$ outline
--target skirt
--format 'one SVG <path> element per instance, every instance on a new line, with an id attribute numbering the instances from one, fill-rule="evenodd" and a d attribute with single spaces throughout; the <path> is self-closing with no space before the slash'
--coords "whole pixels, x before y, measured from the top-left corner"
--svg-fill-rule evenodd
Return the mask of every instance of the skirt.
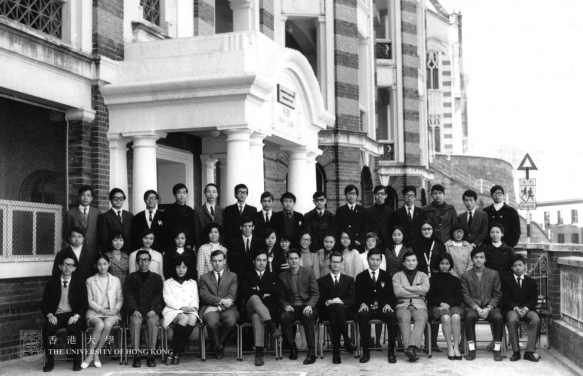
<path id="1" fill-rule="evenodd" d="M 463 319 L 464 314 L 464 310 L 459 306 L 455 306 L 457 307 L 452 307 L 451 306 L 449 310 L 442 309 L 441 307 L 433 307 L 431 311 L 431 316 L 435 319 L 441 319 L 441 317 L 446 315 L 453 316 L 454 314 L 458 314 Z"/>

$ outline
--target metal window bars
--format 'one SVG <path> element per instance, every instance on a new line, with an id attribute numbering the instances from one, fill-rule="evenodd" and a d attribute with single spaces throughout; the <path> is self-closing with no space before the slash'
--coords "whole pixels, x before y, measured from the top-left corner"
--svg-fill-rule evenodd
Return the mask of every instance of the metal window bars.
<path id="1" fill-rule="evenodd" d="M 57 38 L 62 38 L 62 9 L 64 1 L 60 0 L 0 0 L 0 15 Z"/>
<path id="2" fill-rule="evenodd" d="M 143 18 L 147 21 L 160 27 L 160 18 L 161 14 L 160 5 L 160 0 L 140 0 L 140 4 L 143 9 Z"/>

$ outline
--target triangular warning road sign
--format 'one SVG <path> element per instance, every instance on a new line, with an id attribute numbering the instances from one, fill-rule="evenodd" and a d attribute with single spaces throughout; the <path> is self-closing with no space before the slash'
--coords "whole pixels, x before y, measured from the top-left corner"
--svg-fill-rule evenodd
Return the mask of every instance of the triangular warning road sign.
<path id="1" fill-rule="evenodd" d="M 538 170 L 536 166 L 532 160 L 528 153 L 525 156 L 517 169 L 518 170 Z"/>

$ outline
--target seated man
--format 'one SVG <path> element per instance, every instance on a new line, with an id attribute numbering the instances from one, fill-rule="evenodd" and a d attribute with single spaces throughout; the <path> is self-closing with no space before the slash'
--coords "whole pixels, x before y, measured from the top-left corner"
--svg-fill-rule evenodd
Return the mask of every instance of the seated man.
<path id="1" fill-rule="evenodd" d="M 522 255 L 515 255 L 512 270 L 513 274 L 505 279 L 502 283 L 502 290 L 503 312 L 507 323 L 511 345 L 513 350 L 513 354 L 510 360 L 515 361 L 520 360 L 520 353 L 518 331 L 518 323 L 522 320 L 528 322 L 528 337 L 526 350 L 524 354 L 524 359 L 538 363 L 538 358 L 534 356 L 535 345 L 540 329 L 540 320 L 538 315 L 535 311 L 538 298 L 537 282 L 532 278 L 525 275 L 526 266 Z"/>
<path id="2" fill-rule="evenodd" d="M 492 327 L 495 344 L 493 353 L 495 361 L 502 361 L 501 348 L 501 344 L 504 327 L 502 315 L 499 309 L 502 296 L 500 278 L 497 272 L 485 267 L 486 256 L 483 246 L 472 249 L 471 256 L 474 268 L 461 275 L 461 280 L 463 295 L 463 300 L 466 306 L 464 317 L 465 332 L 468 340 L 468 354 L 464 357 L 468 360 L 474 360 L 476 356 L 475 338 L 475 324 L 480 319 L 486 320 L 490 323 Z"/>
<path id="3" fill-rule="evenodd" d="M 341 266 L 344 258 L 340 252 L 333 251 L 330 256 L 330 274 L 329 274 L 318 279 L 318 286 L 320 294 L 318 309 L 321 319 L 330 321 L 332 345 L 333 345 L 333 364 L 341 364 L 340 353 L 340 337 L 343 336 L 346 350 L 351 354 L 356 350 L 356 346 L 351 343 L 348 334 L 346 320 L 355 320 L 356 314 L 354 307 L 356 302 L 355 295 L 355 283 L 353 278 L 340 272 Z"/>
<path id="4" fill-rule="evenodd" d="M 146 250 L 139 250 L 136 257 L 138 265 L 138 271 L 129 274 L 124 283 L 124 306 L 130 318 L 130 333 L 133 346 L 135 351 L 133 363 L 133 368 L 141 367 L 141 361 L 139 352 L 140 340 L 140 329 L 144 320 L 146 320 L 147 330 L 147 343 L 149 351 L 147 353 L 147 367 L 155 367 L 154 353 L 158 336 L 158 330 L 161 313 L 164 306 L 163 293 L 163 282 L 162 277 L 158 274 L 149 270 L 151 259 L 150 253 Z"/>
<path id="5" fill-rule="evenodd" d="M 312 364 L 316 362 L 315 341 L 315 328 L 314 323 L 316 316 L 315 308 L 318 302 L 319 294 L 318 284 L 314 273 L 311 269 L 300 266 L 300 252 L 292 247 L 289 251 L 287 256 L 289 267 L 286 271 L 282 272 L 279 276 L 283 286 L 283 290 L 279 298 L 280 304 L 284 311 L 281 317 L 281 321 L 284 338 L 290 347 L 290 352 L 289 359 L 296 360 L 298 352 L 292 328 L 292 323 L 296 320 L 300 320 L 304 328 L 308 347 L 308 354 L 303 364 Z"/>
<path id="6" fill-rule="evenodd" d="M 254 264 L 254 270 L 249 271 L 242 276 L 241 291 L 246 303 L 247 318 L 251 320 L 254 332 L 256 353 L 255 358 L 255 365 L 260 366 L 264 365 L 263 357 L 264 341 L 264 325 L 267 326 L 273 338 L 277 338 L 281 337 L 281 333 L 274 322 L 272 318 L 278 318 L 278 299 L 281 289 L 281 283 L 278 275 L 265 269 L 268 262 L 267 251 L 261 249 L 255 253 Z"/>
<path id="7" fill-rule="evenodd" d="M 359 363 L 367 363 L 370 359 L 369 345 L 370 333 L 370 326 L 369 321 L 375 319 L 385 321 L 388 328 L 389 338 L 389 344 L 388 359 L 389 363 L 396 363 L 396 358 L 394 352 L 396 333 L 396 321 L 395 308 L 396 300 L 393 288 L 393 283 L 390 274 L 380 268 L 381 262 L 383 256 L 381 250 L 374 248 L 368 252 L 367 257 L 369 268 L 356 276 L 356 303 L 359 308 L 358 315 L 358 322 L 363 353 Z"/>
<path id="8" fill-rule="evenodd" d="M 64 257 L 59 266 L 62 274 L 49 280 L 45 288 L 40 309 L 42 313 L 46 318 L 42 333 L 43 345 L 46 352 L 47 362 L 43 368 L 43 372 L 51 372 L 54 367 L 54 341 L 48 339 L 56 334 L 59 329 L 66 328 L 69 338 L 74 337 L 71 341 L 71 347 L 75 351 L 73 355 L 73 371 L 81 371 L 81 331 L 85 326 L 85 316 L 88 306 L 87 290 L 85 280 L 81 280 L 77 275 L 72 275 L 78 264 L 77 260 L 72 257 Z"/>
<path id="9" fill-rule="evenodd" d="M 199 290 L 201 310 L 200 310 L 203 321 L 207 328 L 211 343 L 215 348 L 215 355 L 218 360 L 222 359 L 224 355 L 224 345 L 229 336 L 235 331 L 239 315 L 235 303 L 237 295 L 238 280 L 236 274 L 225 269 L 226 264 L 225 255 L 221 250 L 216 250 L 211 253 L 211 262 L 213 270 L 201 276 L 199 283 Z"/>

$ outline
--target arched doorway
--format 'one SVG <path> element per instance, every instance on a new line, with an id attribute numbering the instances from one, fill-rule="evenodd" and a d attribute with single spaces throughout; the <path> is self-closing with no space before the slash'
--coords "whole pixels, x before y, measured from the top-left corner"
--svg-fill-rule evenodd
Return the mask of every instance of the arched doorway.
<path id="1" fill-rule="evenodd" d="M 374 204 L 372 175 L 368 166 L 364 166 L 361 173 L 361 179 L 360 183 L 361 189 L 361 204 L 365 207 L 369 207 Z"/>
<path id="2" fill-rule="evenodd" d="M 323 167 L 318 163 L 316 163 L 316 181 L 317 191 L 323 191 L 327 198 L 326 183 L 327 185 L 326 173 Z"/>
<path id="3" fill-rule="evenodd" d="M 395 210 L 397 209 L 398 197 L 396 192 L 392 187 L 388 186 L 386 187 L 386 191 L 387 197 L 386 195 L 385 205 L 390 208 Z"/>

